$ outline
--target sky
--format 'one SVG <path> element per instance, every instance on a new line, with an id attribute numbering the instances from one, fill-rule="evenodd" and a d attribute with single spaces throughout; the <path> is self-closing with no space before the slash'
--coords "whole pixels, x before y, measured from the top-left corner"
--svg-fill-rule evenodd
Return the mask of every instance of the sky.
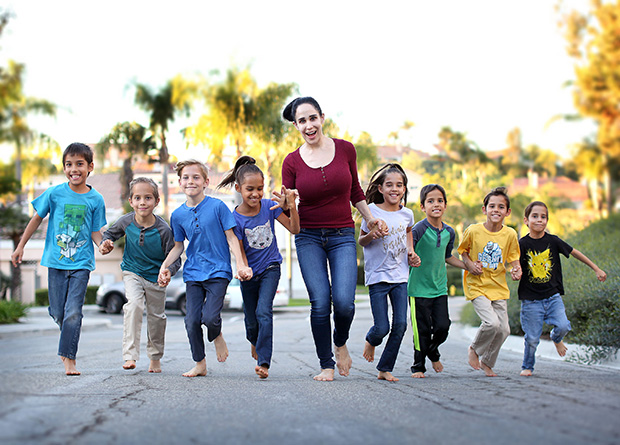
<path id="1" fill-rule="evenodd" d="M 177 74 L 191 75 L 248 66 L 262 88 L 270 82 L 297 83 L 300 95 L 316 97 L 326 115 L 354 137 L 365 130 L 379 143 L 388 143 L 388 135 L 408 120 L 416 124 L 402 139 L 414 148 L 429 151 L 443 125 L 464 133 L 486 151 L 505 148 L 507 132 L 519 126 L 524 145 L 535 144 L 569 157 L 569 147 L 593 132 L 592 124 L 557 122 L 547 126 L 553 115 L 574 113 L 571 90 L 563 84 L 574 77 L 573 61 L 566 55 L 553 0 L 348 1 L 188 1 L 113 0 L 105 2 L 57 0 L 10 0 L 2 6 L 15 14 L 0 42 L 0 61 L 11 59 L 26 65 L 25 95 L 48 99 L 60 106 L 57 118 L 30 118 L 30 125 L 54 137 L 63 148 L 73 141 L 95 143 L 118 122 L 129 120 L 148 125 L 148 117 L 133 104 L 133 80 L 159 88 Z M 177 120 L 171 127 L 169 144 L 173 153 L 183 156 L 185 145 L 177 131 L 197 119 L 197 115 Z M 587 1 L 575 1 L 585 7 Z"/>

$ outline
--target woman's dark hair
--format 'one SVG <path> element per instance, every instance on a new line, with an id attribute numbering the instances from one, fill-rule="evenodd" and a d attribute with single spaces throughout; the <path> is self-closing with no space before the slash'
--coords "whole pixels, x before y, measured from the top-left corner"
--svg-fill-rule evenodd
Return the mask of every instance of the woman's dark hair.
<path id="1" fill-rule="evenodd" d="M 234 167 L 222 180 L 217 186 L 216 189 L 229 186 L 236 182 L 238 185 L 242 185 L 244 181 L 244 177 L 249 174 L 259 174 L 263 179 L 264 177 L 262 170 L 256 165 L 256 160 L 249 156 L 241 156 L 236 162 Z"/>
<path id="2" fill-rule="evenodd" d="M 544 202 L 540 201 L 532 201 L 525 209 L 524 214 L 525 218 L 529 218 L 530 215 L 532 211 L 535 206 L 541 206 L 545 208 L 547 212 L 547 220 L 548 218 L 548 213 L 549 213 L 547 205 Z"/>
<path id="3" fill-rule="evenodd" d="M 284 119 L 290 122 L 295 122 L 296 111 L 299 106 L 303 104 L 309 104 L 315 108 L 322 117 L 322 113 L 323 114 L 320 106 L 314 98 L 310 97 L 299 97 L 290 102 L 284 109 L 282 114 Z"/>
<path id="4" fill-rule="evenodd" d="M 483 201 L 483 206 L 486 208 L 488 204 L 491 197 L 494 196 L 502 196 L 505 200 L 507 208 L 508 209 L 510 209 L 510 200 L 507 193 L 507 188 L 502 186 L 493 189 L 486 195 Z"/>
<path id="5" fill-rule="evenodd" d="M 441 185 L 437 184 L 428 184 L 423 187 L 420 192 L 420 202 L 421 206 L 424 206 L 424 203 L 429 193 L 434 190 L 439 190 L 443 196 L 444 200 L 444 203 L 448 204 L 447 203 L 447 198 L 445 190 Z"/>
<path id="6" fill-rule="evenodd" d="M 63 166 L 68 155 L 78 156 L 82 156 L 88 164 L 93 163 L 93 152 L 91 148 L 87 145 L 82 143 L 76 143 L 78 142 L 70 144 L 64 151 L 62 160 L 63 162 Z"/>
<path id="7" fill-rule="evenodd" d="M 408 180 L 405 171 L 398 163 L 387 163 L 376 172 L 375 172 L 371 178 L 365 195 L 367 203 L 371 203 L 380 204 L 384 202 L 384 198 L 379 190 L 379 186 L 383 185 L 388 174 L 393 173 L 397 173 L 401 175 L 403 179 L 403 183 L 405 190 L 403 197 L 403 202 L 406 206 L 408 190 L 407 184 Z"/>

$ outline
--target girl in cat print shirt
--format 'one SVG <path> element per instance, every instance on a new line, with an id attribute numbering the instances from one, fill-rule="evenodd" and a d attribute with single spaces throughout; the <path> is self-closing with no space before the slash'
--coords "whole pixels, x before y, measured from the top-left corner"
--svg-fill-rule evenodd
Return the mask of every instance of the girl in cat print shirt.
<path id="1" fill-rule="evenodd" d="M 283 186 L 280 192 L 274 191 L 272 200 L 263 199 L 264 176 L 252 157 L 243 156 L 237 160 L 233 170 L 219 183 L 218 188 L 229 186 L 234 183 L 236 191 L 241 194 L 242 203 L 236 207 L 233 213 L 237 225 L 233 230 L 240 241 L 241 247 L 254 274 L 252 280 L 240 282 L 244 306 L 246 336 L 251 344 L 251 355 L 257 362 L 255 372 L 261 378 L 268 378 L 273 346 L 273 302 L 281 275 L 280 266 L 282 258 L 278 248 L 274 229 L 275 219 L 294 235 L 300 232 L 299 218 L 295 202 L 296 198 L 295 191 L 287 189 Z M 290 217 L 284 214 L 283 210 L 289 210 Z"/>

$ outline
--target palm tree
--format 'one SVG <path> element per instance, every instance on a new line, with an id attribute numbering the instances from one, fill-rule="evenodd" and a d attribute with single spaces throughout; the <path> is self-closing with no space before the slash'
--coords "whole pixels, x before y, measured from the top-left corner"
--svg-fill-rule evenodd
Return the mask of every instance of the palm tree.
<path id="1" fill-rule="evenodd" d="M 193 99 L 197 91 L 198 85 L 194 82 L 185 79 L 178 75 L 166 83 L 158 92 L 143 84 L 136 84 L 135 104 L 150 115 L 149 128 L 153 137 L 159 141 L 159 160 L 162 170 L 162 178 L 163 216 L 168 219 L 168 169 L 169 153 L 166 139 L 169 123 L 173 122 L 179 113 L 189 114 Z"/>

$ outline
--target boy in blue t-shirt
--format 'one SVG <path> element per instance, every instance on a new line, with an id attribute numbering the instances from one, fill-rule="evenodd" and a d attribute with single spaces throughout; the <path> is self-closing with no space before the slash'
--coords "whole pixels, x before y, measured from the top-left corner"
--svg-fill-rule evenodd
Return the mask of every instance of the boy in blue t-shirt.
<path id="1" fill-rule="evenodd" d="M 118 219 L 103 235 L 103 241 L 98 251 L 104 255 L 112 251 L 114 247 L 113 242 L 125 235 L 126 239 L 121 266 L 127 302 L 123 307 L 124 321 L 122 354 L 125 361 L 123 369 L 134 369 L 139 356 L 140 338 L 144 308 L 146 302 L 148 336 L 147 343 L 147 354 L 150 359 L 149 372 L 157 373 L 161 372 L 161 359 L 164 353 L 166 318 L 165 312 L 166 288 L 158 285 L 157 281 L 160 267 L 167 255 L 174 246 L 173 234 L 167 223 L 159 216 L 152 214 L 159 201 L 158 185 L 149 178 L 139 177 L 130 182 L 129 202 L 134 210 Z M 180 269 L 181 263 L 180 257 L 170 267 L 170 271 L 173 276 Z"/>
<path id="2" fill-rule="evenodd" d="M 61 329 L 58 352 L 64 364 L 66 375 L 80 375 L 76 368 L 76 357 L 83 316 L 82 311 L 90 274 L 95 267 L 93 240 L 98 246 L 102 241 L 101 229 L 106 225 L 105 204 L 102 196 L 85 182 L 94 168 L 92 149 L 83 143 L 72 143 L 63 152 L 63 170 L 69 182 L 48 189 L 32 202 L 35 212 L 11 258 L 14 268 L 22 261 L 24 247 L 48 214 L 50 215 L 41 265 L 48 268 L 48 278 L 49 314 Z"/>
<path id="3" fill-rule="evenodd" d="M 207 339 L 214 343 L 218 361 L 224 362 L 228 355 L 228 350 L 221 332 L 221 312 L 227 287 L 232 277 L 229 247 L 235 256 L 238 276 L 240 280 L 249 280 L 252 276 L 252 269 L 248 267 L 238 240 L 233 231 L 236 224 L 232 213 L 221 200 L 206 196 L 204 192 L 209 183 L 208 170 L 205 164 L 196 160 L 188 160 L 177 163 L 176 171 L 179 176 L 179 186 L 188 199 L 171 215 L 171 225 L 174 236 L 175 244 L 160 268 L 158 283 L 162 286 L 168 285 L 171 276 L 170 265 L 180 257 L 184 249 L 184 241 L 188 239 L 187 260 L 184 266 L 183 275 L 186 286 L 186 309 L 185 324 L 195 366 L 182 375 L 188 377 L 205 376 L 207 372 L 202 324 L 207 327 Z"/>

